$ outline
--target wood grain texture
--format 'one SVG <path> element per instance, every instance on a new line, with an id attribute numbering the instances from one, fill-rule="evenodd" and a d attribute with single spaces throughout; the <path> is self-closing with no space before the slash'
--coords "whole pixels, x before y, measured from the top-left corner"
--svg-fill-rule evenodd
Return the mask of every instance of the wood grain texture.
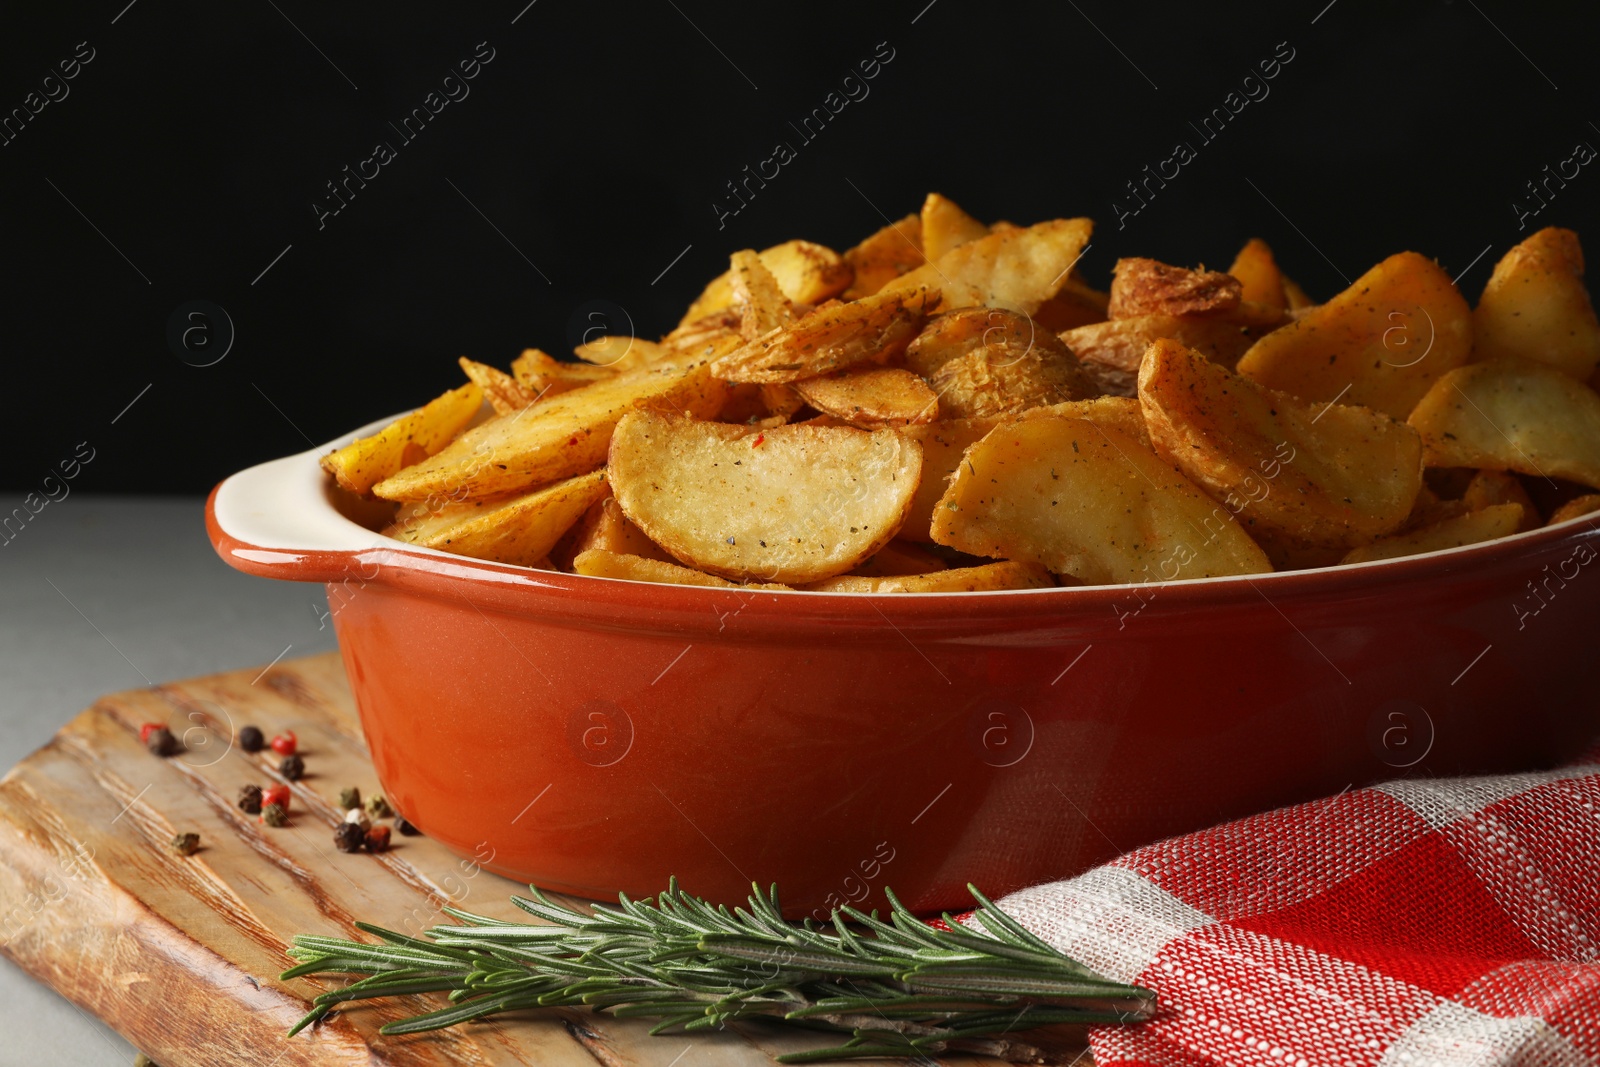
<path id="1" fill-rule="evenodd" d="M 393 850 L 380 855 L 338 853 L 332 843 L 339 790 L 354 784 L 368 796 L 378 791 L 338 656 L 330 654 L 107 696 L 72 720 L 50 743 L 15 767 L 0 784 L 0 951 L 89 1012 L 103 1019 L 165 1067 L 289 1067 L 342 1064 L 418 1067 L 518 1064 L 581 1067 L 767 1067 L 784 1051 L 820 1047 L 832 1038 L 753 1026 L 702 1037 L 649 1037 L 649 1022 L 567 1010 L 532 1012 L 435 1034 L 385 1038 L 376 1033 L 382 1023 L 442 1005 L 442 998 L 421 996 L 340 1013 L 291 1040 L 283 1035 L 327 982 L 279 982 L 275 976 L 292 962 L 283 953 L 295 933 L 364 937 L 353 926 L 357 917 L 410 933 L 447 919 L 439 909 L 450 903 L 496 917 L 527 919 L 506 899 L 521 888 L 421 837 L 395 837 Z M 297 734 L 308 774 L 294 784 L 290 827 L 271 829 L 235 807 L 239 787 L 280 781 L 273 752 L 246 754 L 231 739 L 246 724 Z M 163 722 L 185 742 L 185 751 L 167 760 L 150 755 L 137 736 L 142 722 Z M 186 858 L 169 848 L 174 833 L 198 832 L 202 850 Z M 999 1061 L 961 1056 L 938 1061 L 984 1067 Z"/>

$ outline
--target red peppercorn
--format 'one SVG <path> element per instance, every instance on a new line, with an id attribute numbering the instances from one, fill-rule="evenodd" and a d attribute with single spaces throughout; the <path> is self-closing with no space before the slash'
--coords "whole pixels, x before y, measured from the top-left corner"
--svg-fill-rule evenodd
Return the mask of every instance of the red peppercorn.
<path id="1" fill-rule="evenodd" d="M 163 729 L 163 724 L 154 722 L 146 722 L 140 725 L 139 737 L 142 744 L 148 744 L 151 733 L 159 729 Z"/>
<path id="2" fill-rule="evenodd" d="M 285 812 L 289 811 L 291 794 L 288 785 L 276 784 L 263 789 L 261 795 L 261 805 L 278 804 Z"/>
<path id="3" fill-rule="evenodd" d="M 270 744 L 272 749 L 281 755 L 287 756 L 295 754 L 297 747 L 297 737 L 292 731 L 285 731 L 284 733 L 273 737 Z"/>

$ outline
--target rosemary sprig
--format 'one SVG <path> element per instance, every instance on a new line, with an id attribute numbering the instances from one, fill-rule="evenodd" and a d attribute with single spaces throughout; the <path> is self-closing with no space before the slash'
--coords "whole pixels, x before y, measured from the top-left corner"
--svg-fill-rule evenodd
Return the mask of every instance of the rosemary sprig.
<path id="1" fill-rule="evenodd" d="M 969 885 L 985 933 L 944 916 L 948 931 L 927 926 L 885 890 L 892 907 L 886 920 L 848 907 L 834 912 L 830 926 L 782 919 L 776 885 L 765 896 L 756 886 L 745 907 L 714 906 L 683 892 L 674 879 L 659 899 L 636 901 L 620 895 L 618 908 L 596 906 L 591 915 L 557 904 L 537 890 L 512 902 L 542 922 L 519 925 L 446 908 L 462 924 L 433 926 L 419 939 L 358 922 L 379 944 L 300 934 L 288 952 L 299 964 L 282 973 L 283 980 L 318 974 L 366 975 L 349 986 L 321 994 L 290 1036 L 343 1003 L 448 990 L 449 1006 L 382 1027 L 386 1035 L 436 1030 L 518 1008 L 573 1006 L 659 1020 L 650 1033 L 712 1031 L 733 1020 L 752 1018 L 851 1035 L 836 1047 L 779 1056 L 785 1064 L 871 1056 L 925 1056 L 946 1051 L 977 1051 L 1020 1063 L 1044 1062 L 1044 1053 L 1007 1035 L 1037 1027 L 1065 1023 L 1130 1023 L 1148 1019 L 1156 1007 L 1152 991 L 1103 979 L 1031 934 Z"/>

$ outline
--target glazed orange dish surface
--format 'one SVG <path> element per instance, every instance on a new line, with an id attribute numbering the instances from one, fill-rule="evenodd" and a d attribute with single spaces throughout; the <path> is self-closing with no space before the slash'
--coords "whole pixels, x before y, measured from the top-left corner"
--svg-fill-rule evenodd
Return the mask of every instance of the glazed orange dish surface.
<path id="1" fill-rule="evenodd" d="M 384 535 L 409 544 L 513 565 L 659 583 L 873 593 L 970 591 L 1155 582 L 1369 562 L 1474 544 L 1600 511 L 1600 327 L 1584 284 L 1581 245 L 1572 231 L 1545 228 L 1504 253 L 1473 308 L 1440 265 L 1415 251 L 1390 256 L 1322 303 L 1284 276 L 1265 242 L 1250 239 L 1225 272 L 1120 258 L 1105 292 L 1077 273 L 1094 225 L 1086 218 L 986 225 L 935 193 L 919 212 L 891 223 L 842 254 L 805 240 L 738 252 L 660 341 L 603 335 L 577 348 L 578 363 L 529 348 L 506 370 L 461 358 L 468 382 L 321 460 L 342 491 L 394 504 Z"/>

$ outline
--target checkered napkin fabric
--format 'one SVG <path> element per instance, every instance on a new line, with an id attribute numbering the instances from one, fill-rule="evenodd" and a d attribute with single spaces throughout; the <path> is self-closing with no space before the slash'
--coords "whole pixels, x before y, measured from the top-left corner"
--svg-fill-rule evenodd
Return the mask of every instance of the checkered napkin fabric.
<path id="1" fill-rule="evenodd" d="M 1554 771 L 1501 777 L 1403 780 L 1257 816 L 1145 847 L 1077 878 L 1019 891 L 997 903 L 1047 942 L 1108 977 L 1154 989 L 1161 1005 L 1156 1019 L 1136 1027 L 1095 1027 L 1089 1038 L 1097 1067 L 1483 1067 L 1559 1067 L 1600 1063 L 1600 761 Z"/>

